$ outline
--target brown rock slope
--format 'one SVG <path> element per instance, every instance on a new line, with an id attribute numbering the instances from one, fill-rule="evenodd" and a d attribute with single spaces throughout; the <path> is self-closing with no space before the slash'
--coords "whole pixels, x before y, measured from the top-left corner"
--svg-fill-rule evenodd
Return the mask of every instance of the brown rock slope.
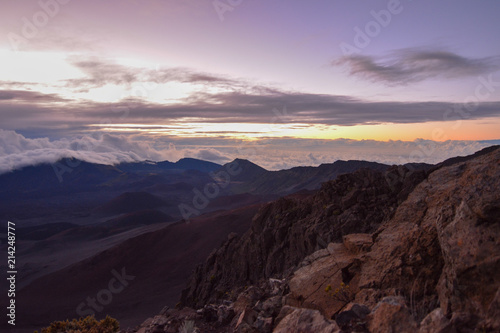
<path id="1" fill-rule="evenodd" d="M 500 151 L 498 147 L 448 165 L 444 165 L 427 175 L 394 168 L 390 172 L 397 173 L 398 177 L 371 171 L 362 170 L 327 183 L 313 196 L 291 196 L 265 206 L 254 218 L 251 229 L 244 236 L 231 238 L 218 250 L 210 255 L 206 263 L 198 267 L 182 296 L 184 304 L 203 308 L 187 317 L 178 317 L 174 310 L 163 314 L 164 325 L 155 329 L 167 331 L 175 329 L 170 318 L 177 318 L 177 324 L 191 317 L 204 332 L 418 332 L 500 332 Z"/>
<path id="2" fill-rule="evenodd" d="M 442 332 L 448 332 L 473 330 L 500 331 L 499 301 L 500 296 L 500 148 L 491 153 L 464 163 L 460 163 L 435 171 L 411 193 L 407 200 L 399 206 L 393 218 L 382 225 L 376 233 L 372 234 L 373 244 L 366 240 L 366 235 L 350 235 L 344 238 L 343 244 L 330 244 L 328 254 L 297 270 L 290 280 L 291 298 L 303 306 L 320 308 L 326 316 L 335 316 L 349 302 L 361 303 L 381 311 L 378 303 L 388 296 L 402 296 L 412 316 L 403 321 L 406 331 L 417 332 L 416 323 L 421 321 L 421 331 L 441 332 L 436 326 L 441 326 Z M 386 322 L 387 313 L 378 316 L 372 312 L 370 331 L 385 331 L 377 328 L 382 322 L 375 325 L 372 321 Z M 389 327 L 396 331 L 397 319 Z"/>
<path id="3" fill-rule="evenodd" d="M 394 167 L 386 172 L 362 169 L 350 174 L 341 175 L 337 179 L 323 184 L 322 188 L 315 194 L 300 193 L 280 199 L 264 206 L 253 219 L 251 230 L 241 237 L 236 237 L 227 242 L 219 249 L 211 254 L 205 263 L 199 266 L 183 294 L 182 302 L 186 305 L 201 306 L 216 299 L 226 292 L 235 288 L 258 282 L 262 279 L 286 276 L 307 255 L 326 246 L 329 242 L 340 241 L 344 235 L 356 232 L 374 232 L 382 222 L 393 214 L 398 204 L 402 202 L 413 188 L 425 178 L 425 171 L 411 172 L 405 167 Z"/>

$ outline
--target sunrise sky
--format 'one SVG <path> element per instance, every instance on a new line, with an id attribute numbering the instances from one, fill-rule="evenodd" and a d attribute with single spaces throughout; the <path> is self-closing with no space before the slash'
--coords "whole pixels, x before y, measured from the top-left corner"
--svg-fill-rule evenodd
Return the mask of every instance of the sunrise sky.
<path id="1" fill-rule="evenodd" d="M 500 2 L 494 0 L 476 1 L 452 0 L 433 1 L 389 0 L 374 1 L 232 0 L 29 0 L 1 2 L 0 10 L 0 173 L 21 166 L 71 156 L 102 163 L 150 159 L 175 161 L 185 156 L 224 163 L 238 157 L 247 158 L 270 170 L 332 162 L 338 159 L 363 159 L 388 163 L 423 162 L 435 163 L 452 156 L 468 154 L 500 141 L 500 45 L 498 41 Z"/>

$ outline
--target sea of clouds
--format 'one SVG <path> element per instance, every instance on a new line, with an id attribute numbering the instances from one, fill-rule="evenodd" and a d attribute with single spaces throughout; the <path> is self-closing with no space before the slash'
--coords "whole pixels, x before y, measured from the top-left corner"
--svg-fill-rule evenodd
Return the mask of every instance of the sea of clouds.
<path id="1" fill-rule="evenodd" d="M 429 140 L 401 141 L 351 140 L 348 139 L 322 140 L 295 139 L 291 138 L 265 139 L 251 143 L 234 140 L 226 140 L 224 144 L 210 145 L 210 141 L 183 143 L 170 139 L 139 137 L 108 133 L 98 133 L 71 138 L 53 139 L 45 138 L 28 138 L 15 131 L 0 129 L 0 174 L 26 166 L 44 163 L 53 163 L 63 158 L 73 157 L 87 162 L 112 165 L 127 162 L 150 160 L 155 161 L 176 161 L 185 157 L 197 158 L 222 164 L 237 158 L 244 158 L 270 170 L 286 169 L 296 166 L 316 166 L 323 163 L 331 163 L 337 160 L 367 160 L 390 164 L 401 164 L 411 162 L 437 163 L 451 157 L 471 154 L 492 144 L 492 142 L 468 141 L 453 141 L 437 142 Z"/>

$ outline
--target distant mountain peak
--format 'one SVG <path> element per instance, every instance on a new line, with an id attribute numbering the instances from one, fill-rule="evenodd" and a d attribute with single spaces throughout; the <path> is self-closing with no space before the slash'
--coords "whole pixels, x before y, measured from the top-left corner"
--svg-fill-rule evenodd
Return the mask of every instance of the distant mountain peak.
<path id="1" fill-rule="evenodd" d="M 264 171 L 269 171 L 264 168 L 254 163 L 249 160 L 240 158 L 236 158 L 236 159 L 229 163 L 226 164 L 236 163 L 243 167 L 251 167 L 260 169 Z"/>

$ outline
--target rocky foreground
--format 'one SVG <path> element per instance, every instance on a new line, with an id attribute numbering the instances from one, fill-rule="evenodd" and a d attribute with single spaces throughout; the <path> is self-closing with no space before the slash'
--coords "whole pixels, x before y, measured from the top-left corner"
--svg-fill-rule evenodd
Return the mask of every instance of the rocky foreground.
<path id="1" fill-rule="evenodd" d="M 166 308 L 159 314 L 147 320 L 133 332 L 273 332 L 277 333 L 310 332 L 330 333 L 337 332 L 500 332 L 500 147 L 495 147 L 481 152 L 469 158 L 454 160 L 427 171 L 395 167 L 385 172 L 361 170 L 328 182 L 315 194 L 296 194 L 266 205 L 254 218 L 251 229 L 241 237 L 234 234 L 195 271 L 176 310 Z"/>

